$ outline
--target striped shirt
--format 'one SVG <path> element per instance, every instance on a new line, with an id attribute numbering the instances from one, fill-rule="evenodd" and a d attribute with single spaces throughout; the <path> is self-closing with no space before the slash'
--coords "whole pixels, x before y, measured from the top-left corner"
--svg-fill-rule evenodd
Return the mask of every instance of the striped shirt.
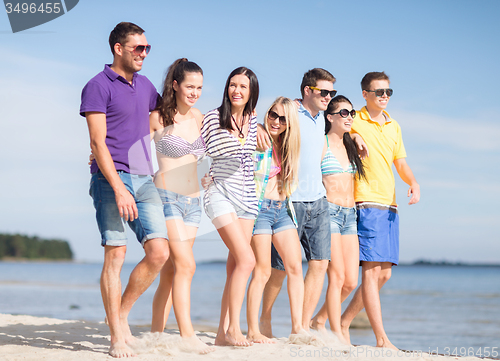
<path id="1" fill-rule="evenodd" d="M 251 116 L 249 131 L 243 146 L 238 139 L 231 134 L 228 130 L 220 128 L 219 111 L 216 109 L 207 113 L 204 118 L 201 133 L 206 146 L 206 154 L 212 158 L 212 164 L 210 170 L 210 174 L 217 189 L 235 205 L 246 212 L 253 214 L 257 217 L 258 211 L 258 201 L 256 195 L 254 177 L 254 165 L 252 154 L 256 148 L 257 121 L 255 116 Z M 205 192 L 204 202 L 209 204 L 209 198 Z"/>

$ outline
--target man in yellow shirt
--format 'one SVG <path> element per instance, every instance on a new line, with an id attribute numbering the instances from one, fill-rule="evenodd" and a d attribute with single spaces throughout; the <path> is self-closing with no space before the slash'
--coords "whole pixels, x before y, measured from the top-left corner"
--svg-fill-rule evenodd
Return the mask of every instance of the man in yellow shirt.
<path id="1" fill-rule="evenodd" d="M 366 311 L 377 340 L 377 346 L 396 349 L 389 340 L 383 327 L 379 289 L 390 279 L 392 266 L 399 263 L 399 221 L 395 193 L 395 181 L 392 169 L 393 163 L 402 180 L 410 186 L 408 193 L 410 205 L 418 202 L 420 198 L 420 187 L 405 159 L 406 154 L 399 125 L 385 110 L 394 90 L 389 88 L 389 77 L 383 72 L 370 72 L 365 75 L 361 82 L 363 96 L 366 101 L 366 106 L 362 108 L 352 126 L 352 132 L 360 134 L 368 146 L 369 157 L 364 160 L 366 180 L 356 180 L 354 193 L 358 211 L 358 232 L 362 273 L 362 282 L 349 305 L 342 316 L 342 327 L 344 336 L 349 340 L 349 326 L 353 319 L 364 307 Z"/>

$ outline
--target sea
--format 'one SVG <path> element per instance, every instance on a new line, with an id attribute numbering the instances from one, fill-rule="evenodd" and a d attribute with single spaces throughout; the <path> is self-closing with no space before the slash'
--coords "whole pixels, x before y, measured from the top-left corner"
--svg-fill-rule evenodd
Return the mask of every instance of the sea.
<path id="1" fill-rule="evenodd" d="M 490 266 L 401 265 L 393 268 L 392 279 L 381 289 L 381 299 L 384 327 L 393 344 L 402 349 L 426 352 L 453 353 L 460 355 L 482 354 L 484 350 L 496 348 L 500 354 L 500 267 Z M 102 263 L 50 262 L 0 262 L 0 313 L 39 316 L 74 320 L 103 321 L 105 316 L 100 293 L 99 281 Z M 199 263 L 192 284 L 191 316 L 194 324 L 211 328 L 217 328 L 220 312 L 220 302 L 225 281 L 225 264 L 221 262 Z M 288 299 L 285 284 L 273 308 L 273 331 L 276 337 L 287 337 L 291 327 Z M 151 325 L 151 306 L 158 279 L 140 298 L 133 308 L 128 321 L 136 325 Z M 356 345 L 375 345 L 375 339 L 371 329 L 351 329 L 351 342 Z M 122 271 L 122 281 L 125 285 L 135 264 L 125 264 Z M 244 306 L 241 315 L 242 330 L 246 330 Z M 172 311 L 168 323 L 176 322 Z M 323 302 L 326 289 L 326 280 L 322 298 Z M 307 267 L 304 263 L 304 273 Z"/>

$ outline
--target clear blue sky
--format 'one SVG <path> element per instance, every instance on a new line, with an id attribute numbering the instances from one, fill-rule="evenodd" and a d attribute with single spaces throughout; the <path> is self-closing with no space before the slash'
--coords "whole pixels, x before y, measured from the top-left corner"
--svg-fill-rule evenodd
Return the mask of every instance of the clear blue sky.
<path id="1" fill-rule="evenodd" d="M 407 206 L 406 186 L 397 176 L 397 192 L 401 221 L 401 261 L 420 259 L 484 262 L 500 262 L 500 237 L 495 225 L 500 217 L 500 125 L 495 116 L 499 105 L 498 89 L 500 48 L 499 1 L 344 1 L 199 1 L 110 1 L 80 0 L 79 4 L 64 16 L 30 30 L 12 34 L 6 13 L 0 16 L 0 36 L 4 49 L 0 94 L 0 157 L 2 166 L 0 232 L 13 232 L 69 240 L 78 260 L 99 261 L 102 255 L 91 199 L 88 195 L 89 172 L 87 164 L 89 141 L 85 119 L 78 114 L 82 86 L 112 60 L 107 40 L 110 32 L 119 21 L 131 21 L 143 27 L 152 49 L 141 71 L 160 89 L 165 70 L 176 58 L 185 57 L 198 63 L 205 73 L 203 94 L 197 105 L 203 113 L 219 105 L 225 80 L 231 70 L 242 65 L 252 68 L 260 79 L 261 95 L 257 109 L 260 115 L 276 96 L 298 97 L 300 81 L 304 72 L 313 67 L 325 67 L 337 77 L 336 90 L 352 99 L 357 109 L 363 105 L 359 83 L 365 72 L 385 70 L 390 76 L 394 94 L 387 109 L 401 125 L 410 164 L 421 186 L 422 198 L 420 204 Z M 201 240 L 195 246 L 196 259 L 224 258 L 225 248 L 221 242 Z M 139 260 L 143 252 L 133 239 L 127 260 Z M 215 236 L 206 217 L 200 233 L 209 238 Z"/>

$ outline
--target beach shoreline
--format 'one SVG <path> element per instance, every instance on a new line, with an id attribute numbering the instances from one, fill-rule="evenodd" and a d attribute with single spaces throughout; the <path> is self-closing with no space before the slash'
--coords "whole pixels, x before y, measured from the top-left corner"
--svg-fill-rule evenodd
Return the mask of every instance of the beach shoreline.
<path id="1" fill-rule="evenodd" d="M 288 338 L 278 338 L 275 344 L 255 344 L 250 347 L 217 347 L 213 353 L 206 355 L 199 355 L 184 348 L 177 329 L 169 329 L 161 334 L 149 334 L 149 326 L 141 326 L 131 325 L 132 333 L 139 337 L 140 344 L 137 350 L 138 355 L 132 360 L 163 360 L 168 359 L 197 360 L 210 360 L 229 359 L 233 361 L 240 360 L 306 360 L 313 359 L 336 360 L 365 360 L 369 361 L 388 360 L 455 360 L 459 357 L 437 355 L 419 351 L 394 351 L 367 346 L 352 347 L 341 345 L 333 335 L 316 335 L 316 340 L 307 344 L 301 343 L 301 339 L 292 344 Z M 76 359 L 93 361 L 111 359 L 108 354 L 109 342 L 109 330 L 105 322 L 91 322 L 19 315 L 0 314 L 0 359 L 12 361 L 25 360 L 43 360 L 59 361 Z M 205 343 L 213 345 L 215 337 L 214 331 L 210 326 L 202 331 L 195 332 Z M 477 357 L 460 357 L 462 361 L 482 359 Z M 202 325 L 196 325 L 195 329 L 201 329 Z"/>

